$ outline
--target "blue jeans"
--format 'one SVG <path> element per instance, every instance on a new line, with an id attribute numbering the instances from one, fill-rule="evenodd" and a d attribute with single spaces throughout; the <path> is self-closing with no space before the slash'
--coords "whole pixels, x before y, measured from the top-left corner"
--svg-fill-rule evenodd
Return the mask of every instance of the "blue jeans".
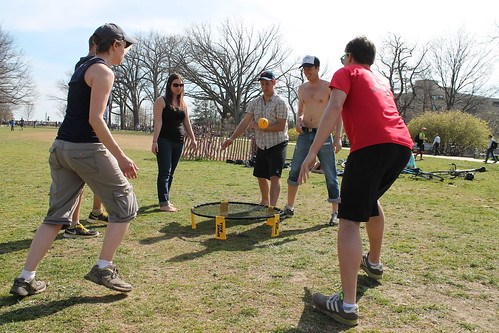
<path id="1" fill-rule="evenodd" d="M 339 186 L 336 165 L 335 154 L 331 136 L 329 136 L 324 143 L 317 155 L 319 159 L 326 180 L 326 184 L 328 192 L 328 202 L 333 203 L 339 203 L 340 199 Z M 316 134 L 315 132 L 305 132 L 299 135 L 295 148 L 291 165 L 291 169 L 289 173 L 288 182 L 289 185 L 298 185 L 297 182 L 301 166 L 305 158 L 308 153 Z"/>
<path id="2" fill-rule="evenodd" d="M 159 205 L 164 206 L 168 205 L 171 185 L 173 181 L 173 176 L 183 151 L 183 142 L 178 142 L 172 141 L 162 138 L 158 138 L 158 152 L 156 156 L 157 158 L 158 167 L 157 188 Z"/>
<path id="3" fill-rule="evenodd" d="M 486 152 L 486 156 L 485 161 L 486 162 L 488 161 L 489 157 L 490 156 L 492 160 L 497 161 L 497 158 L 494 153 L 494 149 L 490 148 L 488 148 Z"/>

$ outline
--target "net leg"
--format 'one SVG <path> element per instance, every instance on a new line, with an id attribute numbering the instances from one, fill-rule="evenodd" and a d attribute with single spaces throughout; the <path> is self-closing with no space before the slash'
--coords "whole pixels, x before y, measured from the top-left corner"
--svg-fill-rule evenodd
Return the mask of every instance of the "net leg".
<path id="1" fill-rule="evenodd" d="M 197 228 L 196 219 L 195 221 L 195 216 L 191 211 L 191 227 L 192 229 L 196 229 Z"/>
<path id="2" fill-rule="evenodd" d="M 215 223 L 215 239 L 224 240 L 226 240 L 227 239 L 226 234 L 225 221 L 225 217 L 223 216 L 216 216 Z"/>
<path id="3" fill-rule="evenodd" d="M 271 218 L 267 218 L 266 225 L 271 226 L 273 227 L 274 223 L 275 217 L 269 217 Z M 272 206 L 268 206 L 268 213 L 269 215 L 273 213 L 274 211 L 274 207 Z"/>
<path id="4" fill-rule="evenodd" d="M 275 214 L 273 219 L 272 226 L 271 237 L 275 237 L 279 236 L 280 228 L 280 216 L 279 214 Z"/>
<path id="5" fill-rule="evenodd" d="M 220 204 L 220 215 L 227 216 L 228 214 L 228 201 L 224 200 L 222 200 Z"/>

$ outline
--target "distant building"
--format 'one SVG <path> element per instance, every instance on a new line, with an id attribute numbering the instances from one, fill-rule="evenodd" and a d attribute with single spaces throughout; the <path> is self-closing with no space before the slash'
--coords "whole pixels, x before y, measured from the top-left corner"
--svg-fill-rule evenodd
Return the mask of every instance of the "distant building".
<path id="1" fill-rule="evenodd" d="M 414 99 L 403 115 L 406 122 L 408 122 L 413 118 L 425 111 L 443 111 L 447 109 L 445 90 L 432 80 L 420 80 L 415 82 L 414 86 Z M 463 94 L 457 94 L 455 98 L 453 110 L 462 110 L 478 117 L 488 122 L 494 132 L 498 133 L 499 127 L 498 121 L 499 109 L 499 98 L 489 98 L 475 95 Z M 401 95 L 401 103 L 408 100 L 413 96 L 412 92 Z"/>

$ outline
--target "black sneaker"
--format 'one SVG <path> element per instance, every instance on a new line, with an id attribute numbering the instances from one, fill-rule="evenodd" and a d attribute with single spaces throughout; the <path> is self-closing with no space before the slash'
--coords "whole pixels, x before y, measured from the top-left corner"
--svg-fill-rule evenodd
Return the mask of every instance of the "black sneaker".
<path id="1" fill-rule="evenodd" d="M 84 226 L 80 223 L 77 223 L 74 227 L 70 227 L 66 228 L 62 237 L 75 239 L 76 238 L 90 238 L 95 237 L 99 235 L 99 232 L 93 229 L 89 229 Z"/>
<path id="2" fill-rule="evenodd" d="M 374 267 L 370 264 L 368 259 L 369 253 L 365 253 L 362 257 L 360 268 L 364 270 L 368 276 L 372 278 L 373 279 L 378 280 L 382 279 L 383 271 L 383 267 L 381 263 L 376 268 Z"/>
<path id="3" fill-rule="evenodd" d="M 294 209 L 292 209 L 287 206 L 286 205 L 280 214 L 280 218 L 283 219 L 291 217 L 294 215 Z"/>
<path id="4" fill-rule="evenodd" d="M 28 282 L 27 282 L 22 278 L 15 278 L 13 285 L 10 290 L 10 294 L 22 296 L 34 295 L 45 291 L 47 286 L 45 282 L 38 280 L 34 279 Z"/>
<path id="5" fill-rule="evenodd" d="M 358 320 L 359 314 L 358 307 L 356 304 L 351 311 L 347 312 L 344 310 L 343 303 L 343 293 L 339 293 L 328 296 L 324 295 L 320 293 L 316 293 L 312 295 L 312 300 L 314 305 L 318 310 L 337 321 L 345 325 L 354 326 L 358 324 Z"/>
<path id="6" fill-rule="evenodd" d="M 107 224 L 108 222 L 108 217 L 107 213 L 103 212 L 100 213 L 102 214 L 96 215 L 92 213 L 94 212 L 90 212 L 89 216 L 87 220 L 88 223 L 97 224 Z"/>
<path id="7" fill-rule="evenodd" d="M 102 285 L 110 289 L 116 290 L 122 292 L 128 292 L 132 290 L 132 286 L 128 283 L 124 281 L 119 277 L 119 273 L 118 268 L 114 265 L 110 265 L 102 269 L 101 269 L 96 265 L 94 265 L 90 272 L 85 275 L 84 278 L 97 284 Z"/>
<path id="8" fill-rule="evenodd" d="M 338 212 L 333 212 L 331 216 L 331 218 L 329 222 L 330 227 L 331 226 L 335 226 L 339 225 Z"/>

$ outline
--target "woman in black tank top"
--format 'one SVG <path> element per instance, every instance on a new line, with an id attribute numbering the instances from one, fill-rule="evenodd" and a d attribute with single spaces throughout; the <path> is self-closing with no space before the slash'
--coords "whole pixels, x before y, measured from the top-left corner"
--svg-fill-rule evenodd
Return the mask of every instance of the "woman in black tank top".
<path id="1" fill-rule="evenodd" d="M 153 107 L 154 115 L 154 129 L 153 140 L 151 150 L 156 156 L 158 165 L 157 190 L 160 210 L 170 212 L 175 212 L 179 210 L 170 202 L 170 190 L 174 173 L 183 151 L 184 139 L 185 131 L 191 140 L 191 146 L 196 147 L 197 143 L 192 128 L 186 104 L 184 100 L 184 85 L 182 77 L 179 74 L 175 73 L 169 76 L 167 83 L 166 92 L 165 96 L 159 97 L 155 102 Z"/>

